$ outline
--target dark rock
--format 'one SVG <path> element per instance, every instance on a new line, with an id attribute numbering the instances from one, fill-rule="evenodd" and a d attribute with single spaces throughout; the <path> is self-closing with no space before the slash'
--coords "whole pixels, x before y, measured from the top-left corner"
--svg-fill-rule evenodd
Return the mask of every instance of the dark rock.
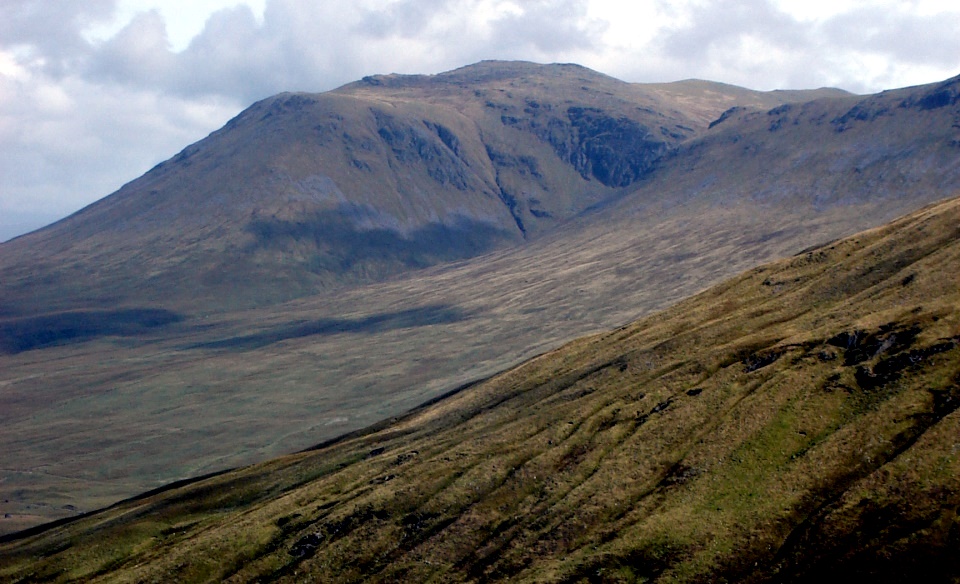
<path id="1" fill-rule="evenodd" d="M 794 106 L 791 104 L 783 104 L 768 111 L 767 114 L 769 116 L 780 116 L 793 110 Z"/>
<path id="2" fill-rule="evenodd" d="M 850 128 L 856 122 L 870 122 L 890 113 L 890 109 L 877 100 L 865 100 L 856 105 L 843 115 L 833 120 L 832 123 L 836 126 L 837 132 L 842 132 Z"/>
<path id="3" fill-rule="evenodd" d="M 744 365 L 744 371 L 747 373 L 753 372 L 769 365 L 778 360 L 785 352 L 785 350 L 780 349 L 776 350 L 773 350 L 762 353 L 755 353 L 749 356 L 742 361 Z"/>
<path id="4" fill-rule="evenodd" d="M 876 334 L 869 334 L 856 339 L 854 346 L 847 350 L 844 360 L 844 364 L 849 366 L 864 362 L 886 352 L 897 352 L 908 348 L 912 345 L 920 331 L 916 326 L 912 328 L 898 331 Z"/>
<path id="5" fill-rule="evenodd" d="M 650 411 L 650 415 L 659 413 L 665 410 L 669 407 L 673 400 L 673 398 L 671 398 L 659 403 Z"/>
<path id="6" fill-rule="evenodd" d="M 295 519 L 300 518 L 302 514 L 296 513 L 278 518 L 275 523 L 277 527 L 281 527 L 281 528 L 285 526 Z"/>
<path id="7" fill-rule="evenodd" d="M 856 346 L 858 338 L 863 338 L 861 337 L 867 334 L 863 331 L 854 331 L 850 333 L 844 331 L 827 340 L 827 344 L 844 349 L 848 349 Z"/>
<path id="8" fill-rule="evenodd" d="M 854 376 L 857 383 L 860 388 L 866 391 L 872 390 L 886 383 L 891 380 L 889 376 L 876 376 L 868 367 L 862 366 L 857 366 Z"/>
<path id="9" fill-rule="evenodd" d="M 537 209 L 531 208 L 529 210 L 532 215 L 538 218 L 552 218 L 553 216 L 552 214 L 546 211 L 541 210 Z"/>
<path id="10" fill-rule="evenodd" d="M 414 450 L 407 453 L 403 453 L 398 455 L 394 461 L 394 465 L 397 466 L 401 465 L 405 463 L 419 455 L 419 451 Z"/>
<path id="11" fill-rule="evenodd" d="M 654 138 L 646 128 L 637 122 L 626 118 L 614 118 L 596 109 L 573 107 L 568 110 L 568 117 L 576 133 L 575 143 L 568 159 L 584 178 L 594 177 L 606 186 L 621 187 L 631 184 L 649 172 L 657 161 L 669 150 L 667 144 Z"/>
<path id="12" fill-rule="evenodd" d="M 315 532 L 301 538 L 294 544 L 289 552 L 292 556 L 305 559 L 313 555 L 317 549 L 323 542 L 325 538 L 322 532 Z"/>
<path id="13" fill-rule="evenodd" d="M 664 478 L 660 481 L 659 486 L 666 487 L 684 484 L 704 473 L 701 469 L 694 467 L 687 466 L 681 463 L 678 463 L 669 469 Z"/>
<path id="14" fill-rule="evenodd" d="M 708 129 L 711 129 L 717 125 L 722 123 L 728 119 L 732 116 L 738 113 L 746 110 L 746 108 L 740 106 L 736 106 L 729 109 L 725 111 L 721 114 L 719 118 L 713 121 L 709 124 Z"/>
<path id="15" fill-rule="evenodd" d="M 451 185 L 459 190 L 467 190 L 469 187 L 466 167 L 456 155 L 459 145 L 452 140 L 456 137 L 448 129 L 444 133 L 451 144 L 445 142 L 438 129 L 436 139 L 423 128 L 415 127 L 403 123 L 385 112 L 373 111 L 377 123 L 379 136 L 391 149 L 398 161 L 408 164 L 421 163 L 426 169 L 428 176 L 443 185 Z M 446 151 L 436 142 L 437 138 L 450 150 Z M 453 148 L 452 144 L 458 148 Z"/>
<path id="16" fill-rule="evenodd" d="M 954 86 L 942 87 L 934 91 L 927 94 L 913 102 L 905 102 L 906 107 L 916 107 L 922 110 L 931 110 L 951 106 L 960 102 L 960 91 Z"/>
<path id="17" fill-rule="evenodd" d="M 960 345 L 960 337 L 927 347 L 900 353 L 879 361 L 872 369 L 862 366 L 858 366 L 854 376 L 862 389 L 868 390 L 888 384 L 899 379 L 903 371 L 922 362 L 932 356 L 955 349 Z"/>
<path id="18" fill-rule="evenodd" d="M 435 132 L 443 144 L 449 148 L 455 155 L 459 157 L 461 153 L 461 144 L 459 139 L 453 131 L 441 124 L 430 122 L 425 120 L 424 123 L 427 127 Z"/>

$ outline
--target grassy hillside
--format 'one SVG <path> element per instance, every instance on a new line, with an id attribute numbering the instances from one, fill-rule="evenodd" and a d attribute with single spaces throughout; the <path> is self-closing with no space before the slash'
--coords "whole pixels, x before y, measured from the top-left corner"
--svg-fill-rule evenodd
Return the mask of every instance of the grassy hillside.
<path id="1" fill-rule="evenodd" d="M 838 577 L 875 581 L 955 581 L 960 574 L 960 442 L 960 254 L 959 199 L 928 207 L 891 224 L 750 271 L 668 309 L 617 330 L 583 338 L 402 417 L 317 449 L 137 498 L 66 525 L 0 545 L 0 578 L 11 581 L 373 581 L 688 582 L 728 580 L 809 582 Z"/>
<path id="2" fill-rule="evenodd" d="M 261 309 L 189 318 L 163 311 L 92 311 L 14 320 L 20 352 L 0 356 L 0 467 L 6 469 L 0 487 L 0 534 L 96 509 L 174 480 L 266 460 L 375 423 L 465 383 L 488 376 L 584 334 L 610 329 L 673 303 L 733 274 L 878 222 L 871 206 L 852 207 L 810 218 L 787 210 L 723 209 L 702 205 L 670 209 L 652 207 L 642 216 L 579 226 L 566 237 L 548 237 L 530 245 L 449 266 L 428 269 L 411 277 Z"/>

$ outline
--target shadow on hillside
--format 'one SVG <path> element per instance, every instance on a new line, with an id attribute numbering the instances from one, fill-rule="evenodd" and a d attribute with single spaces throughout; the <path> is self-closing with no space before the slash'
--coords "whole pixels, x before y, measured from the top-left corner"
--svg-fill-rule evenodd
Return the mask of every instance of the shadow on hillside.
<path id="1" fill-rule="evenodd" d="M 283 253 L 295 253 L 306 245 L 317 251 L 310 260 L 309 269 L 315 272 L 328 271 L 338 273 L 349 271 L 370 263 L 399 265 L 408 268 L 421 268 L 444 262 L 459 260 L 476 256 L 515 241 L 517 236 L 499 228 L 494 224 L 460 216 L 452 224 L 430 223 L 405 234 L 392 228 L 374 225 L 388 225 L 392 220 L 363 205 L 342 204 L 337 209 L 305 214 L 295 220 L 287 220 L 274 217 L 253 219 L 245 228 L 256 240 L 247 250 L 269 249 Z"/>
<path id="2" fill-rule="evenodd" d="M 131 336 L 182 321 L 183 317 L 169 310 L 152 308 L 131 308 L 118 310 L 75 311 L 31 317 L 21 318 L 0 322 L 0 353 L 15 354 L 30 350 L 81 342 L 104 336 Z"/>
<path id="3" fill-rule="evenodd" d="M 295 323 L 254 334 L 234 337 L 190 346 L 191 349 L 214 349 L 253 350 L 286 340 L 311 336 L 325 336 L 345 333 L 372 334 L 393 330 L 459 322 L 468 319 L 469 315 L 460 309 L 445 305 L 431 305 L 397 312 L 377 314 L 358 318 L 326 318 L 313 321 Z"/>

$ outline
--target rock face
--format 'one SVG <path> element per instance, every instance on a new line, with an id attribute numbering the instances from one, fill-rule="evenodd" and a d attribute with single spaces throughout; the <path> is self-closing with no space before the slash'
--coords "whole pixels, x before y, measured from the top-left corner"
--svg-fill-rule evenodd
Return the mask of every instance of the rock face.
<path id="1" fill-rule="evenodd" d="M 602 203 L 638 182 L 681 143 L 700 134 L 723 109 L 681 85 L 631 85 L 574 65 L 486 62 L 434 76 L 373 76 L 325 94 L 285 93 L 254 104 L 208 138 L 190 146 L 110 196 L 49 227 L 0 247 L 5 301 L 12 312 L 29 313 L 40 303 L 49 308 L 108 307 L 118 302 L 169 303 L 216 309 L 271 303 L 332 287 L 379 280 L 401 272 L 468 257 L 537 238 L 588 208 Z M 764 94 L 708 83 L 712 97 L 725 96 L 724 103 L 774 105 L 797 95 Z"/>

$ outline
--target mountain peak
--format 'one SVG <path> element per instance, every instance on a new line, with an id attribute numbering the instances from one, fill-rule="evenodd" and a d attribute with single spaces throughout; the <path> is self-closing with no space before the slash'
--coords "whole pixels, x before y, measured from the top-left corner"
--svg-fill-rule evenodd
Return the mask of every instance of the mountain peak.
<path id="1" fill-rule="evenodd" d="M 486 60 L 452 70 L 431 75 L 394 73 L 369 75 L 356 82 L 350 83 L 334 91 L 347 91 L 368 88 L 398 89 L 419 87 L 426 88 L 444 84 L 477 86 L 534 76 L 560 78 L 564 77 L 586 79 L 624 84 L 624 82 L 577 64 L 565 63 L 542 64 L 525 61 Z"/>

